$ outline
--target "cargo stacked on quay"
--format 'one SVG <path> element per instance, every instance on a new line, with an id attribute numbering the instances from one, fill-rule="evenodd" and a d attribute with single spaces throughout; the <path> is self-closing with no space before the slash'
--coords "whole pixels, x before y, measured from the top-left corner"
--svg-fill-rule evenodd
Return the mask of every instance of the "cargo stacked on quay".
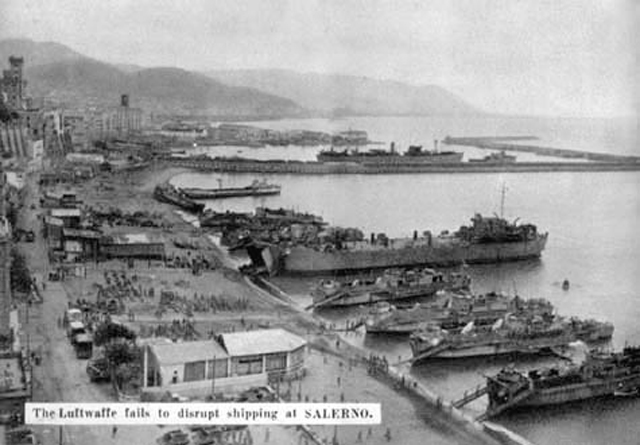
<path id="1" fill-rule="evenodd" d="M 220 232 L 222 244 L 233 250 L 244 248 L 246 241 L 250 239 L 272 242 L 282 242 L 294 239 L 306 239 L 310 237 L 315 237 L 326 223 L 319 216 L 283 208 L 277 209 L 258 207 L 254 213 L 220 212 L 208 210 L 200 216 L 200 226 Z"/>
<path id="2" fill-rule="evenodd" d="M 430 269 L 407 270 L 397 269 L 390 269 L 374 279 L 357 279 L 349 283 L 340 282 L 335 280 L 322 280 L 311 292 L 314 308 L 372 304 L 384 301 L 391 302 L 414 298 L 430 296 L 441 290 L 451 290 L 468 289 L 471 281 L 468 275 L 460 273 L 443 273 Z"/>
<path id="3" fill-rule="evenodd" d="M 466 263 L 492 263 L 537 258 L 545 248 L 548 233 L 539 233 L 535 225 L 511 223 L 500 217 L 486 217 L 476 214 L 472 219 L 472 226 L 463 226 L 453 234 L 444 233 L 435 237 L 428 231 L 419 237 L 416 230 L 411 238 L 390 239 L 382 233 L 376 237 L 373 233 L 370 240 L 358 239 L 354 241 L 328 242 L 321 237 L 302 243 L 294 241 L 283 243 L 275 243 L 257 239 L 247 243 L 247 249 L 252 261 L 254 268 L 274 274 L 304 274 L 347 273 L 362 270 L 423 266 L 448 266 Z"/>

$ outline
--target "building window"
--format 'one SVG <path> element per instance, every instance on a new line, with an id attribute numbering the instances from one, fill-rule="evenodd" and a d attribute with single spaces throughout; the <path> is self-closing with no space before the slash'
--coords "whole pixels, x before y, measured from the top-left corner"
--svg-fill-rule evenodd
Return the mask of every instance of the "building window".
<path id="1" fill-rule="evenodd" d="M 199 361 L 195 362 L 185 363 L 184 382 L 204 380 L 205 378 L 205 361 Z"/>
<path id="2" fill-rule="evenodd" d="M 293 366 L 298 365 L 304 362 L 305 348 L 304 346 L 303 346 L 291 352 L 291 361 L 290 366 Z"/>
<path id="3" fill-rule="evenodd" d="M 213 371 L 214 369 L 213 360 L 207 360 L 207 379 L 218 378 L 224 378 L 228 376 L 227 367 L 227 359 L 216 359 L 215 362 L 215 375 Z"/>
<path id="4" fill-rule="evenodd" d="M 242 375 L 257 374 L 262 373 L 262 356 L 249 356 L 237 359 L 236 371 L 238 375 Z"/>
<path id="5" fill-rule="evenodd" d="M 286 368 L 286 353 L 278 353 L 274 354 L 268 354 L 266 357 L 266 370 L 269 371 L 282 370 Z"/>

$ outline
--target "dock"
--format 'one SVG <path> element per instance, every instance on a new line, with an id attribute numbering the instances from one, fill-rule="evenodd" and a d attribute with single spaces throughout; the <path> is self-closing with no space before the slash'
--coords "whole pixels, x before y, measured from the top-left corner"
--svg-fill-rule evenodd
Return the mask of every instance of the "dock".
<path id="1" fill-rule="evenodd" d="M 414 378 L 405 366 L 404 362 L 391 364 L 384 358 L 376 356 L 369 351 L 350 343 L 346 337 L 333 332 L 334 337 L 330 337 L 332 341 L 338 338 L 343 348 L 348 350 L 355 363 L 363 363 L 367 368 L 368 374 L 372 377 L 390 384 L 399 392 L 405 392 L 436 410 L 453 425 L 478 441 L 478 443 L 489 445 L 533 445 L 532 443 L 513 431 L 505 427 L 485 421 L 487 417 L 476 418 L 458 408 L 469 402 L 463 403 L 456 407 L 456 402 L 447 401 L 432 388 Z M 269 295 L 276 298 L 280 304 L 294 308 L 292 300 L 287 293 L 265 278 L 249 279 L 245 277 L 247 281 Z M 487 393 L 483 391 L 476 391 L 482 394 L 474 394 L 473 399 L 478 398 Z M 297 308 L 306 317 L 312 316 L 304 313 L 303 308 Z M 469 394 L 465 394 L 465 398 L 470 398 Z"/>
<path id="2" fill-rule="evenodd" d="M 640 163 L 640 157 L 636 156 L 602 153 L 571 149 L 566 149 L 535 145 L 514 144 L 507 141 L 520 141 L 533 139 L 532 135 L 519 137 L 515 136 L 495 137 L 451 137 L 447 136 L 442 142 L 448 145 L 469 146 L 482 149 L 531 153 L 541 156 L 545 156 L 569 159 L 580 159 L 600 163 Z"/>
<path id="3" fill-rule="evenodd" d="M 210 158 L 205 156 L 191 157 L 165 157 L 162 161 L 172 166 L 188 168 L 200 171 L 227 173 L 295 174 L 306 175 L 351 174 L 409 174 L 514 173 L 582 172 L 640 171 L 640 158 L 631 157 L 633 161 L 621 160 L 619 156 L 603 154 L 599 156 L 609 157 L 614 156 L 616 160 L 599 161 L 551 162 L 482 163 L 471 163 L 465 162 L 446 164 L 430 164 L 424 165 L 406 164 L 384 165 L 380 164 L 336 163 L 309 161 L 286 161 L 282 160 L 264 161 L 252 159 L 234 158 Z"/>

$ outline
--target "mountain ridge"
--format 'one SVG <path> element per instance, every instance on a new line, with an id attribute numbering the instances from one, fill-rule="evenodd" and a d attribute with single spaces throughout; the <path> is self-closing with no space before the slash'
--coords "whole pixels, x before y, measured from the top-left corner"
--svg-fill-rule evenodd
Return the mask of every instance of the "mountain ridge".
<path id="1" fill-rule="evenodd" d="M 72 106 L 117 104 L 119 94 L 130 94 L 132 106 L 137 106 L 154 113 L 181 115 L 235 116 L 241 118 L 256 116 L 271 118 L 290 117 L 325 117 L 359 115 L 466 115 L 483 113 L 454 94 L 436 85 L 417 86 L 393 80 L 382 80 L 342 74 L 303 73 L 285 69 L 225 70 L 194 71 L 171 67 L 157 67 L 147 68 L 132 64 L 111 64 L 82 54 L 62 44 L 54 42 L 37 42 L 26 39 L 0 39 L 0 57 L 4 64 L 11 54 L 25 57 L 25 75 L 30 95 L 45 96 L 58 103 Z"/>
<path id="2" fill-rule="evenodd" d="M 205 74 L 226 84 L 252 87 L 293 100 L 307 109 L 322 113 L 338 113 L 343 110 L 356 114 L 373 115 L 475 115 L 484 113 L 447 90 L 436 85 L 412 85 L 400 81 L 375 79 L 367 77 L 342 74 L 305 73 L 282 69 L 256 70 L 207 70 Z"/>

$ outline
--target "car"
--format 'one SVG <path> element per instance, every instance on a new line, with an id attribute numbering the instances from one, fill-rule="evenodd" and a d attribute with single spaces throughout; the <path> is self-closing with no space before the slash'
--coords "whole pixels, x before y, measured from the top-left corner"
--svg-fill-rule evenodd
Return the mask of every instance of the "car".
<path id="1" fill-rule="evenodd" d="M 87 364 L 86 371 L 88 375 L 91 382 L 108 381 L 110 380 L 109 364 L 106 357 L 97 357 L 89 360 Z"/>

